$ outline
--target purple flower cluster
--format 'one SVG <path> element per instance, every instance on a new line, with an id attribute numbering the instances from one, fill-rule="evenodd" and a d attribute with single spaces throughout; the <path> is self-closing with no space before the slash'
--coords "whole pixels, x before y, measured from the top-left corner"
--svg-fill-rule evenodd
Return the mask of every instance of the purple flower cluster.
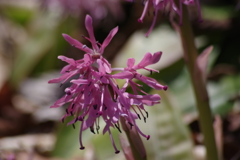
<path id="1" fill-rule="evenodd" d="M 156 22 L 157 16 L 159 11 L 163 11 L 163 13 L 166 9 L 170 12 L 174 11 L 173 12 L 177 13 L 177 14 L 180 18 L 180 25 L 182 22 L 182 5 L 196 5 L 198 8 L 199 18 L 201 21 L 201 13 L 199 0 L 179 0 L 179 6 L 178 8 L 174 1 L 175 0 L 142 0 L 143 6 L 144 4 L 144 9 L 141 16 L 138 20 L 138 22 L 143 23 L 143 20 L 146 14 L 146 12 L 147 14 L 152 7 L 154 10 L 154 18 L 152 24 L 150 28 L 146 34 L 147 37 L 150 34 L 154 27 Z M 135 1 L 133 0 L 125 0 L 128 1 Z"/>
<path id="2" fill-rule="evenodd" d="M 142 85 L 137 83 L 132 79 L 136 79 L 146 84 L 152 88 L 159 90 L 167 90 L 167 86 L 164 86 L 158 83 L 155 79 L 147 77 L 138 73 L 137 70 L 144 69 L 150 72 L 158 72 L 157 70 L 146 68 L 149 65 L 157 63 L 160 59 L 162 52 L 157 52 L 152 55 L 151 53 L 146 53 L 143 59 L 137 65 L 134 58 L 127 59 L 127 68 L 112 68 L 108 61 L 102 56 L 106 47 L 110 42 L 118 30 L 118 27 L 114 28 L 109 34 L 102 44 L 96 41 L 93 30 L 92 23 L 92 18 L 87 14 L 85 21 L 85 25 L 89 35 L 86 39 L 90 41 L 92 45 L 92 49 L 67 35 L 63 34 L 64 39 L 74 47 L 75 47 L 85 52 L 84 59 L 76 60 L 63 56 L 59 56 L 58 58 L 68 63 L 60 72 L 62 75 L 58 78 L 50 80 L 49 83 L 64 83 L 76 74 L 79 77 L 70 81 L 72 85 L 65 89 L 65 95 L 54 103 L 51 108 L 59 107 L 65 104 L 68 104 L 65 115 L 62 118 L 62 122 L 67 116 L 72 116 L 75 118 L 67 124 L 73 124 L 78 121 L 81 121 L 79 138 L 80 144 L 80 149 L 84 149 L 82 142 L 82 132 L 89 128 L 91 132 L 99 131 L 99 119 L 102 118 L 106 124 L 103 130 L 103 134 L 108 132 L 116 153 L 120 153 L 116 146 L 112 137 L 110 127 L 116 128 L 121 132 L 119 120 L 121 116 L 125 121 L 125 123 L 131 127 L 135 127 L 139 134 L 148 139 L 151 137 L 141 132 L 135 121 L 137 118 L 141 119 L 141 116 L 145 121 L 148 114 L 144 106 L 152 106 L 160 102 L 160 96 L 157 94 L 150 95 L 144 91 Z M 120 79 L 124 80 L 124 84 L 122 87 L 118 86 L 116 79 Z M 133 94 L 126 92 L 127 86 L 131 87 Z M 114 74 L 111 72 L 117 72 Z"/>

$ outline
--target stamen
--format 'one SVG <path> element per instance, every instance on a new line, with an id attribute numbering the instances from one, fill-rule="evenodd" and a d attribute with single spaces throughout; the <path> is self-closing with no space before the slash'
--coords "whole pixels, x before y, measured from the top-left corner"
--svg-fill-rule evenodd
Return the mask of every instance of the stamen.
<path id="1" fill-rule="evenodd" d="M 109 129 L 108 128 L 109 135 L 113 146 L 115 150 L 115 153 L 118 154 L 120 152 L 117 148 L 115 144 L 114 140 L 111 133 Z"/>
<path id="2" fill-rule="evenodd" d="M 93 126 L 91 126 L 90 129 L 90 131 L 94 134 L 95 134 Z"/>
<path id="3" fill-rule="evenodd" d="M 147 111 L 145 111 L 147 117 L 147 119 L 149 115 Z"/>
<path id="4" fill-rule="evenodd" d="M 164 86 L 163 89 L 164 90 L 166 91 L 168 88 L 168 86 Z"/>
<path id="5" fill-rule="evenodd" d="M 132 126 L 135 126 L 130 122 L 127 123 L 129 124 L 131 129 L 132 129 Z"/>
<path id="6" fill-rule="evenodd" d="M 84 121 L 82 121 L 80 129 L 79 140 L 80 146 L 80 150 L 83 150 L 85 148 L 82 143 L 82 133 L 83 125 Z"/>
<path id="7" fill-rule="evenodd" d="M 78 121 L 78 117 L 76 118 L 74 123 L 76 123 Z"/>
<path id="8" fill-rule="evenodd" d="M 139 114 L 137 114 L 139 119 L 141 120 L 141 118 Z M 144 116 L 144 118 L 145 118 L 145 117 Z"/>
<path id="9" fill-rule="evenodd" d="M 75 125 L 73 123 L 72 125 L 75 130 Z"/>
<path id="10" fill-rule="evenodd" d="M 118 130 L 121 134 L 122 133 L 119 127 L 119 125 L 118 127 L 116 123 L 115 126 Z"/>

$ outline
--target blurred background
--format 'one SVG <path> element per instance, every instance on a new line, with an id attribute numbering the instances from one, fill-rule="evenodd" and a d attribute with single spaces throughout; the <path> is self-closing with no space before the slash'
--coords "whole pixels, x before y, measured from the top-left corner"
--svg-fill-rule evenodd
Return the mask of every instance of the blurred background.
<path id="1" fill-rule="evenodd" d="M 151 135 L 150 141 L 143 139 L 149 160 L 203 160 L 205 153 L 202 143 L 203 139 L 199 129 L 197 114 L 190 80 L 184 64 L 180 39 L 178 35 L 173 29 L 168 19 L 168 11 L 159 14 L 155 28 L 148 38 L 144 36 L 153 21 L 153 12 L 145 17 L 143 25 L 136 21 L 141 15 L 143 8 L 140 0 L 130 3 L 122 0 L 0 0 L 0 160 L 14 158 L 18 160 L 108 160 L 125 160 L 122 150 L 116 156 L 108 135 L 95 135 L 86 130 L 83 134 L 84 151 L 80 150 L 78 141 L 79 125 L 75 129 L 71 126 L 61 123 L 60 119 L 64 112 L 65 107 L 50 109 L 51 105 L 64 94 L 64 88 L 71 84 L 64 84 L 63 88 L 56 84 L 47 84 L 48 80 L 58 77 L 60 69 L 67 64 L 57 59 L 58 54 L 77 59 L 83 58 L 83 52 L 69 45 L 63 38 L 61 34 L 66 33 L 85 44 L 89 44 L 81 35 L 88 36 L 84 24 L 86 13 L 92 16 L 96 39 L 101 43 L 112 28 L 119 25 L 119 31 L 105 51 L 104 57 L 110 61 L 113 67 L 125 67 L 127 58 L 134 57 L 138 63 L 147 51 L 153 53 L 159 51 L 163 52 L 160 62 L 151 67 L 160 70 L 159 74 L 148 75 L 156 78 L 159 82 L 169 86 L 169 90 L 166 92 L 147 89 L 149 93 L 159 93 L 162 98 L 161 103 L 152 107 L 146 107 L 149 113 L 147 124 L 137 119 L 137 122 L 144 133 Z M 214 49 L 210 56 L 208 70 L 208 90 L 210 95 L 212 111 L 214 115 L 214 128 L 216 132 L 217 145 L 224 160 L 240 160 L 240 38 L 240 3 L 235 0 L 201 0 L 203 22 L 198 22 L 197 8 L 193 6 L 188 7 L 196 39 L 195 40 L 200 53 L 208 46 L 213 45 Z M 116 129 L 112 129 L 118 148 L 120 148 L 119 133 Z M 123 132 L 120 136 L 125 137 Z"/>

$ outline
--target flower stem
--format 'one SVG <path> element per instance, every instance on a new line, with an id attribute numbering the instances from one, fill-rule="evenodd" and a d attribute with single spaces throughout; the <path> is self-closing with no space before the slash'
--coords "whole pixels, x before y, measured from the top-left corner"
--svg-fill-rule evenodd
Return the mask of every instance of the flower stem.
<path id="1" fill-rule="evenodd" d="M 121 117 L 120 119 L 122 127 L 126 134 L 128 139 L 128 143 L 129 142 L 134 160 L 147 160 L 147 157 L 145 148 L 140 136 L 136 130 L 134 126 L 132 128 L 128 128 L 130 127 L 126 125 L 125 120 Z"/>
<path id="2" fill-rule="evenodd" d="M 215 139 L 213 127 L 212 122 L 213 118 L 212 116 L 210 107 L 209 102 L 208 91 L 207 93 L 206 85 L 203 79 L 199 77 L 196 73 L 196 62 L 198 54 L 194 41 L 194 37 L 191 24 L 190 23 L 187 9 L 185 5 L 183 5 L 182 16 L 182 24 L 183 25 L 179 26 L 179 31 L 181 38 L 182 45 L 184 53 L 184 57 L 191 79 L 193 87 L 199 115 L 199 119 L 200 125 L 204 138 L 204 142 L 206 149 L 206 159 L 209 160 L 218 160 L 218 156 Z M 175 0 L 176 4 L 179 4 L 178 0 Z"/>

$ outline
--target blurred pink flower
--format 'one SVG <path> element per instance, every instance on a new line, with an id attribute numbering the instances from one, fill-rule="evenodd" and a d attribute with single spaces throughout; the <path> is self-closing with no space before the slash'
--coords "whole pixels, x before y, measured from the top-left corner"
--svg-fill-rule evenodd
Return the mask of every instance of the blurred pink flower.
<path id="1" fill-rule="evenodd" d="M 118 20 L 122 18 L 123 14 L 123 13 L 120 2 L 119 0 L 41 0 L 42 5 L 45 6 L 49 7 L 52 6 L 56 6 L 62 8 L 65 12 L 66 13 L 73 15 L 78 15 L 83 14 L 85 15 L 86 13 L 90 14 L 93 18 L 97 20 L 101 20 L 107 17 L 107 14 L 110 13 L 114 18 Z"/>
<path id="2" fill-rule="evenodd" d="M 173 12 L 177 13 L 177 14 L 180 18 L 180 25 L 182 22 L 182 5 L 195 5 L 198 7 L 199 19 L 202 20 L 201 13 L 200 5 L 199 0 L 179 0 L 179 9 L 177 6 L 174 1 L 175 0 L 142 0 L 144 7 L 144 9 L 141 16 L 138 20 L 138 22 L 143 23 L 143 20 L 146 14 L 146 12 L 147 14 L 152 7 L 154 10 L 154 18 L 152 24 L 150 28 L 146 34 L 146 36 L 150 36 L 149 35 L 153 29 L 155 25 L 158 13 L 158 11 L 162 11 L 164 12 L 167 8 L 170 12 L 174 11 Z M 126 1 L 132 2 L 135 0 L 127 0 Z"/>
<path id="3" fill-rule="evenodd" d="M 91 42 L 92 47 L 90 48 L 76 40 L 65 34 L 63 36 L 67 42 L 68 42 L 73 46 L 85 52 L 84 59 L 76 60 L 63 56 L 59 56 L 58 58 L 68 63 L 60 72 L 62 75 L 58 78 L 50 80 L 49 83 L 59 83 L 63 84 L 73 76 L 78 74 L 78 78 L 70 81 L 72 85 L 65 89 L 65 95 L 54 103 L 51 108 L 59 107 L 65 104 L 69 104 L 65 114 L 62 118 L 62 122 L 67 116 L 72 116 L 75 118 L 67 125 L 71 124 L 74 125 L 77 121 L 81 121 L 79 141 L 80 141 L 80 149 L 84 149 L 82 142 L 82 132 L 89 128 L 91 132 L 99 131 L 99 119 L 102 118 L 106 124 L 103 130 L 103 135 L 107 132 L 109 133 L 111 141 L 116 153 L 119 153 L 111 133 L 110 127 L 117 128 L 121 132 L 119 121 L 120 117 L 124 118 L 126 124 L 136 128 L 137 132 L 147 139 L 151 137 L 141 132 L 136 123 L 135 119 L 143 117 L 145 122 L 148 114 L 143 105 L 151 106 L 160 102 L 160 97 L 157 93 L 152 95 L 144 92 L 142 85 L 136 83 L 132 80 L 135 78 L 143 82 L 154 89 L 162 90 L 167 90 L 167 86 L 164 86 L 158 83 L 155 79 L 143 76 L 136 71 L 139 69 L 144 69 L 153 72 L 159 72 L 153 69 L 145 68 L 149 65 L 157 63 L 160 59 L 162 52 L 157 52 L 153 54 L 147 52 L 141 62 L 134 66 L 135 59 L 133 58 L 128 59 L 126 68 L 112 68 L 108 61 L 102 56 L 105 48 L 110 42 L 118 30 L 118 27 L 112 29 L 102 44 L 96 41 L 93 30 L 92 23 L 92 18 L 87 14 L 85 21 L 85 25 L 89 35 L 89 37 L 84 37 Z M 115 79 L 121 79 L 125 80 L 125 84 L 120 88 Z M 125 89 L 129 86 L 133 89 L 133 94 L 128 93 Z M 114 74 L 109 74 L 114 71 L 118 72 Z"/>

